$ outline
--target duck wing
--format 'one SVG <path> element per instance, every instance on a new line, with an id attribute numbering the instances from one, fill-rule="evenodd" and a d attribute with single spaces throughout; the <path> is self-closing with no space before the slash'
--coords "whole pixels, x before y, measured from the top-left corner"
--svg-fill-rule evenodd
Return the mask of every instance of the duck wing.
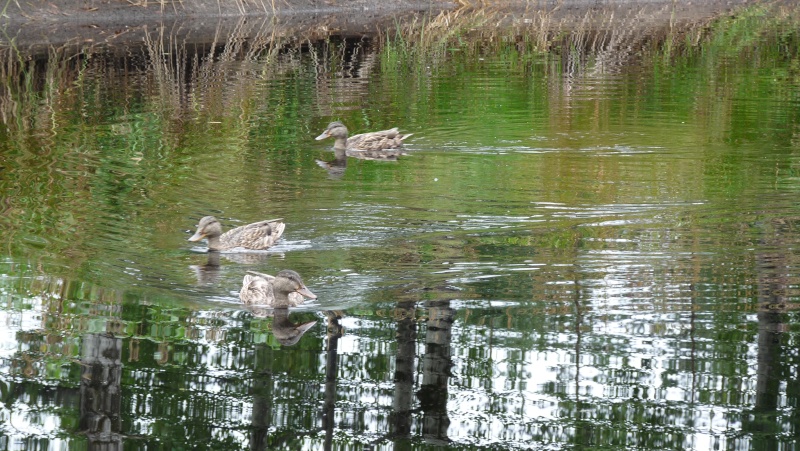
<path id="1" fill-rule="evenodd" d="M 274 300 L 274 296 L 272 284 L 268 279 L 259 274 L 246 274 L 243 279 L 242 287 L 239 293 L 240 300 L 245 304 L 254 305 L 270 305 Z"/>
<path id="2" fill-rule="evenodd" d="M 274 245 L 281 236 L 285 228 L 285 224 L 279 219 L 262 221 L 238 227 L 222 234 L 219 240 L 228 248 L 242 247 L 247 249 L 258 250 L 266 249 Z"/>
<path id="3" fill-rule="evenodd" d="M 377 151 L 397 148 L 402 146 L 404 140 L 412 134 L 401 135 L 397 127 L 391 129 L 354 135 L 347 139 L 347 148 L 354 150 L 368 150 Z"/>

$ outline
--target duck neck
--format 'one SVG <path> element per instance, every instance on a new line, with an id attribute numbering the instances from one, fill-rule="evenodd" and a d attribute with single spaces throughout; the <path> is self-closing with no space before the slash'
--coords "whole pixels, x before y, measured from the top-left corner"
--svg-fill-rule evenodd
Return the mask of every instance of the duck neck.
<path id="1" fill-rule="evenodd" d="M 275 290 L 274 295 L 274 299 L 273 308 L 287 308 L 293 305 L 287 293 L 282 293 Z"/>
<path id="2" fill-rule="evenodd" d="M 218 251 L 222 250 L 222 246 L 221 244 L 220 237 L 218 236 L 207 236 L 208 245 L 208 249 L 211 251 Z"/>
<path id="3" fill-rule="evenodd" d="M 346 165 L 346 149 L 344 148 L 340 148 L 335 146 L 334 149 L 334 153 L 336 161 L 344 161 Z"/>
<path id="4" fill-rule="evenodd" d="M 341 150 L 345 150 L 347 146 L 346 144 L 347 142 L 347 138 L 343 137 L 336 137 L 334 145 L 334 149 Z"/>

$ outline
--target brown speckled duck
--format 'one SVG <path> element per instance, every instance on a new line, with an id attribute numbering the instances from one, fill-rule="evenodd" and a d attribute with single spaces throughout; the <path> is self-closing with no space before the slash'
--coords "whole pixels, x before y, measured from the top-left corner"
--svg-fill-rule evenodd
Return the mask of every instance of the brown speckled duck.
<path id="1" fill-rule="evenodd" d="M 242 287 L 239 294 L 240 300 L 245 304 L 273 308 L 285 308 L 299 306 L 304 302 L 305 298 L 315 299 L 318 297 L 308 289 L 297 272 L 290 270 L 282 270 L 275 276 L 249 271 L 244 277 Z"/>
<path id="2" fill-rule="evenodd" d="M 251 250 L 264 250 L 274 245 L 283 233 L 285 225 L 280 218 L 258 222 L 238 227 L 222 234 L 222 226 L 214 216 L 206 216 L 201 219 L 197 226 L 197 232 L 187 240 L 195 242 L 205 238 L 208 242 L 208 249 L 212 251 L 223 251 L 236 248 L 243 248 Z"/>
<path id="3" fill-rule="evenodd" d="M 341 122 L 335 121 L 330 123 L 326 129 L 315 140 L 321 140 L 330 137 L 335 138 L 334 149 L 340 150 L 345 149 L 352 152 L 387 152 L 401 148 L 404 140 L 412 134 L 401 134 L 396 127 L 388 130 L 364 133 L 348 137 L 348 130 Z"/>

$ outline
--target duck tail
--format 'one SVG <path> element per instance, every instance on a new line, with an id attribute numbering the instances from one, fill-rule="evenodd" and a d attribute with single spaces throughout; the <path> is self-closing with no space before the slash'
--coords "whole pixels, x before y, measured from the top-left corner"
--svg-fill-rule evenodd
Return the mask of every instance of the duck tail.
<path id="1" fill-rule="evenodd" d="M 252 301 L 248 296 L 248 292 L 247 291 L 249 287 L 253 281 L 257 276 L 249 275 L 251 274 L 247 274 L 243 276 L 242 288 L 240 289 L 239 296 L 240 299 L 243 303 L 248 304 Z"/>
<path id="2" fill-rule="evenodd" d="M 277 222 L 279 223 L 272 224 L 273 230 L 272 235 L 273 233 L 273 238 L 272 243 L 276 242 L 282 235 L 284 231 L 285 227 L 285 223 L 281 222 Z"/>
<path id="3" fill-rule="evenodd" d="M 247 270 L 248 275 L 247 273 L 245 276 L 245 280 L 247 281 L 252 280 L 258 278 L 262 278 L 268 281 L 270 281 L 275 278 L 274 276 L 267 274 L 258 272 L 251 270 Z"/>

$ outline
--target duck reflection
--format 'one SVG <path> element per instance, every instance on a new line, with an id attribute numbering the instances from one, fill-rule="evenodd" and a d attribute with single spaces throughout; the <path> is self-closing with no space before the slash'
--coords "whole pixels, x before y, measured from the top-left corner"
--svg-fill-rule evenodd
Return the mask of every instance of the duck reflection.
<path id="1" fill-rule="evenodd" d="M 344 175 L 347 165 L 347 157 L 345 149 L 334 149 L 334 159 L 330 161 L 317 159 L 316 161 L 317 165 L 324 169 L 328 172 L 329 177 L 335 179 L 340 178 Z"/>
<path id="2" fill-rule="evenodd" d="M 298 343 L 301 337 L 317 323 L 317 320 L 298 323 L 292 322 L 289 317 L 289 309 L 285 307 L 281 308 L 272 308 L 260 306 L 246 305 L 246 309 L 253 314 L 254 317 L 261 318 L 273 318 L 272 325 L 272 331 L 273 335 L 280 344 L 284 346 L 292 346 Z"/>
<path id="3" fill-rule="evenodd" d="M 207 285 L 217 284 L 220 279 L 220 252 L 216 251 L 208 251 L 208 258 L 206 263 L 202 265 L 191 265 L 188 267 L 194 271 L 198 284 Z"/>
<path id="4" fill-rule="evenodd" d="M 326 170 L 330 178 L 341 178 L 344 174 L 347 167 L 347 161 L 348 157 L 362 160 L 383 161 L 397 161 L 399 156 L 407 155 L 407 153 L 400 149 L 393 149 L 376 151 L 362 150 L 356 150 L 334 149 L 334 160 L 323 160 L 319 159 L 315 160 L 318 166 Z"/>

